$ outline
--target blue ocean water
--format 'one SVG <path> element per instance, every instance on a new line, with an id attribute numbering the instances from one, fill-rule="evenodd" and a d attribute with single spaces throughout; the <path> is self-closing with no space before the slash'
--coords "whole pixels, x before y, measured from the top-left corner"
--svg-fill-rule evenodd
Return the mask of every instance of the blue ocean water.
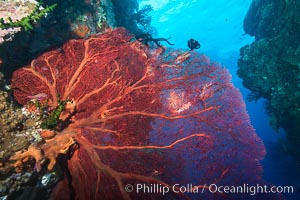
<path id="1" fill-rule="evenodd" d="M 249 91 L 242 86 L 242 82 L 238 77 L 236 73 L 237 69 L 237 60 L 239 57 L 239 49 L 245 45 L 250 43 L 255 39 L 244 33 L 243 26 L 243 20 L 246 13 L 252 0 L 216 0 L 212 1 L 206 0 L 192 0 L 188 1 L 176 0 L 140 0 L 140 7 L 150 4 L 153 8 L 152 15 L 152 24 L 157 30 L 158 37 L 171 37 L 170 42 L 176 44 L 171 47 L 187 49 L 187 40 L 193 38 L 197 40 L 201 43 L 201 48 L 196 50 L 207 55 L 214 61 L 221 63 L 231 72 L 234 85 L 239 88 L 245 100 Z M 262 99 L 257 102 L 246 102 L 247 109 L 253 125 L 257 131 L 257 133 L 264 143 L 266 147 L 267 154 L 265 158 L 262 162 L 264 169 L 263 175 L 265 180 L 272 183 L 277 186 L 293 186 L 294 190 L 293 194 L 283 194 L 288 199 L 300 199 L 300 164 L 291 156 L 286 151 L 287 142 L 283 131 L 276 132 L 269 126 L 268 117 L 265 113 Z"/>

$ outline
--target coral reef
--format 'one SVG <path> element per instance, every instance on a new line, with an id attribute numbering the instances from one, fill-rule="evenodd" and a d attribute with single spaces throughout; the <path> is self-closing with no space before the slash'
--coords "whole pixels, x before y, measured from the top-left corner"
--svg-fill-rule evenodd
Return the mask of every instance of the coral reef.
<path id="1" fill-rule="evenodd" d="M 46 161 L 49 163 L 49 168 L 55 164 L 57 158 L 57 154 L 50 154 L 53 143 L 51 139 L 55 133 L 54 131 L 45 130 L 41 130 L 40 126 L 42 122 L 39 113 L 41 112 L 31 104 L 25 107 L 21 108 L 14 105 L 11 96 L 10 86 L 6 84 L 2 73 L 0 73 L 0 199 L 6 199 L 7 197 L 14 199 L 15 195 L 19 196 L 23 196 L 24 199 L 30 199 L 30 193 L 32 197 L 37 194 L 46 196 L 49 195 L 49 190 L 61 177 L 59 174 L 60 169 L 56 169 L 49 173 L 42 169 L 41 165 Z M 56 150 L 57 153 L 66 153 L 63 145 L 71 145 L 72 141 L 66 140 L 61 135 L 59 141 L 62 145 L 61 148 Z M 46 155 L 50 160 L 44 160 L 42 156 Z M 37 146 L 42 145 L 44 150 L 43 152 Z M 45 175 L 49 180 L 45 184 Z M 30 187 L 28 184 L 30 181 Z"/>
<path id="2" fill-rule="evenodd" d="M 255 41 L 251 45 L 247 45 L 241 49 L 241 55 L 238 64 L 238 74 L 243 80 L 244 86 L 251 90 L 250 100 L 255 100 L 262 98 L 266 98 L 266 110 L 270 117 L 270 124 L 276 130 L 283 127 L 286 132 L 290 143 L 289 151 L 300 158 L 300 127 L 299 123 L 300 119 L 300 49 L 300 2 L 296 0 L 288 1 L 253 1 L 245 18 L 244 23 L 244 30 L 250 35 L 255 37 Z"/>
<path id="3" fill-rule="evenodd" d="M 37 2 L 33 0 L 24 1 L 18 0 L 9 0 L 7 1 L 1 0 L 0 17 L 3 21 L 4 22 L 9 22 L 9 18 L 14 22 L 20 20 L 25 17 L 31 14 L 34 10 L 37 4 Z M 13 34 L 21 30 L 21 27 L 14 27 L 6 29 L 0 28 L 0 44 L 5 41 L 5 37 L 7 41 L 8 40 L 13 36 Z"/>
<path id="4" fill-rule="evenodd" d="M 22 131 L 23 121 L 25 121 L 25 118 L 20 109 L 16 109 L 13 105 L 9 98 L 9 92 L 5 91 L 5 88 L 9 88 L 4 81 L 4 77 L 2 73 L 0 73 L 0 85 L 1 87 L 0 94 L 0 145 L 1 143 L 0 150 L 0 162 L 6 159 L 14 152 L 23 148 L 28 144 L 28 140 L 26 135 L 21 133 Z M 19 137 L 15 137 L 14 134 L 19 134 Z"/>
<path id="5" fill-rule="evenodd" d="M 24 29 L 25 30 L 33 29 L 33 25 L 31 24 L 35 23 L 43 17 L 45 16 L 56 7 L 56 4 L 50 6 L 45 8 L 44 9 L 40 3 L 38 3 L 33 11 L 27 16 L 15 21 L 8 17 L 8 20 L 4 20 L 2 17 L 0 20 L 0 28 L 5 29 L 11 28 L 14 27 L 20 27 Z"/>
<path id="6" fill-rule="evenodd" d="M 5 41 L 10 40 L 13 35 L 14 34 L 22 29 L 28 30 L 33 28 L 32 24 L 35 23 L 43 17 L 47 15 L 47 13 L 51 11 L 55 8 L 56 4 L 43 8 L 41 2 L 37 2 L 34 0 L 27 0 L 23 1 L 17 0 L 8 0 L 1 3 L 0 18 L 0 44 Z"/>
<path id="7" fill-rule="evenodd" d="M 8 79 L 10 79 L 12 72 L 18 68 L 27 64 L 43 52 L 47 51 L 61 45 L 68 40 L 76 38 L 85 38 L 92 34 L 102 33 L 108 28 L 117 26 L 124 27 L 126 26 L 130 28 L 131 32 L 136 33 L 142 32 L 132 19 L 131 16 L 136 13 L 137 5 L 137 1 L 135 0 L 118 1 L 110 0 L 98 0 L 94 1 L 78 0 L 68 1 L 52 0 L 43 0 L 43 7 L 46 8 L 53 5 L 57 5 L 54 10 L 48 13 L 47 16 L 39 20 L 30 31 L 22 31 L 15 33 L 13 38 L 5 37 L 6 42 L 0 44 L 0 58 L 3 62 L 1 71 L 3 72 Z M 4 7 L 2 8 L 3 12 L 10 14 L 16 11 Z M 15 15 L 22 15 L 18 11 Z"/>
<path id="8" fill-rule="evenodd" d="M 126 183 L 135 187 L 137 183 L 154 184 L 169 187 L 176 183 L 182 184 L 192 183 L 195 190 L 206 188 L 205 183 L 210 183 L 234 185 L 264 183 L 261 176 L 262 170 L 259 162 L 265 156 L 265 149 L 250 123 L 240 93 L 230 82 L 230 77 L 227 71 L 215 63 L 211 63 L 207 57 L 196 52 L 169 51 L 163 47 L 156 49 L 150 49 L 138 41 L 130 42 L 133 37 L 124 29 L 120 28 L 82 40 L 71 40 L 58 49 L 46 52 L 28 65 L 14 72 L 12 79 L 12 86 L 15 98 L 20 103 L 26 105 L 33 97 L 42 96 L 47 98 L 48 112 L 56 108 L 60 101 L 73 100 L 60 115 L 61 123 L 60 128 L 43 143 L 31 145 L 27 151 L 18 153 L 11 157 L 18 167 L 26 165 L 28 157 L 32 157 L 50 170 L 57 165 L 67 165 L 68 174 L 53 190 L 51 198 L 66 198 L 85 199 L 181 199 L 188 198 L 187 194 L 170 192 L 164 196 L 156 193 L 129 193 L 124 190 Z M 223 195 L 219 193 L 212 194 L 207 191 L 199 194 L 207 199 L 224 199 Z M 276 194 L 257 194 L 256 198 L 271 199 L 280 199 Z M 249 194 L 234 194 L 234 198 L 249 198 Z M 58 160 L 60 154 L 64 159 Z M 233 194 L 228 194 L 231 199 Z"/>
<path id="9" fill-rule="evenodd" d="M 0 13 L 1 19 L 2 17 L 4 21 L 8 22 L 9 17 L 10 18 L 14 21 L 19 21 L 23 18 L 27 16 L 34 11 L 34 10 L 37 4 L 38 6 L 38 2 L 34 0 L 1 0 L 1 6 Z"/>
<path id="10" fill-rule="evenodd" d="M 11 155 L 10 160 L 17 161 L 12 165 L 19 170 L 24 166 L 24 162 L 28 161 L 29 158 L 34 158 L 34 159 L 37 164 L 35 165 L 40 165 L 44 163 L 45 162 L 45 158 L 47 158 L 49 162 L 48 165 L 48 170 L 52 170 L 56 162 L 57 158 L 59 154 L 66 154 L 68 150 L 71 146 L 75 144 L 75 142 L 72 138 L 67 135 L 62 134 L 58 134 L 54 139 L 47 139 L 43 144 L 38 147 L 34 145 L 30 145 L 26 151 L 21 150 L 23 151 L 16 152 L 12 157 Z"/>

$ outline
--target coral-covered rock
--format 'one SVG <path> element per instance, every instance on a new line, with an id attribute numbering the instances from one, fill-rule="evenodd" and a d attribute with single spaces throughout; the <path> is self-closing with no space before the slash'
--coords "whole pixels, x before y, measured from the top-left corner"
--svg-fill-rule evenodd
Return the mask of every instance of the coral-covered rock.
<path id="1" fill-rule="evenodd" d="M 23 1 L 19 0 L 9 0 L 5 1 L 1 1 L 0 15 L 0 19 L 3 19 L 3 22 L 7 23 L 9 22 L 9 18 L 14 22 L 18 21 L 19 20 L 32 14 L 35 8 L 38 4 L 37 1 L 33 0 L 27 0 Z M 20 27 L 16 28 L 12 28 L 6 29 L 0 28 L 0 44 L 4 42 L 5 41 L 11 40 L 13 36 L 13 34 L 21 30 L 21 28 Z"/>
<path id="2" fill-rule="evenodd" d="M 137 41 L 129 42 L 132 36 L 123 29 L 117 29 L 82 40 L 71 40 L 61 48 L 43 54 L 29 65 L 14 72 L 12 82 L 15 97 L 19 103 L 26 104 L 33 95 L 46 94 L 50 107 L 55 108 L 60 100 L 72 100 L 72 107 L 62 114 L 64 120 L 60 129 L 52 139 L 51 147 L 40 146 L 46 153 L 44 157 L 53 160 L 60 153 L 66 153 L 68 146 L 61 152 L 60 142 L 56 140 L 69 138 L 79 146 L 68 162 L 69 176 L 58 185 L 53 194 L 53 198 L 65 198 L 57 194 L 74 194 L 76 199 L 175 199 L 193 198 L 217 199 L 249 197 L 250 194 L 235 193 L 209 192 L 209 184 L 234 186 L 246 184 L 253 185 L 265 183 L 261 178 L 262 168 L 259 164 L 265 153 L 264 147 L 251 125 L 239 92 L 230 82 L 230 77 L 227 71 L 214 63 L 210 63 L 208 58 L 195 52 L 183 53 L 176 51 L 168 51 L 162 48 L 154 51 L 148 49 Z M 181 186 L 188 187 L 188 191 L 178 192 Z M 161 190 L 168 191 L 163 196 Z M 264 196 L 274 199 L 276 196 Z"/>
<path id="3" fill-rule="evenodd" d="M 124 27 L 132 33 L 137 34 L 141 34 L 141 28 L 137 23 L 140 21 L 135 17 L 139 7 L 136 0 L 97 0 L 93 1 L 89 0 L 76 0 L 72 1 L 50 0 L 44 0 L 43 7 L 54 5 L 58 5 L 44 17 L 33 24 L 33 29 L 29 31 L 20 31 L 20 28 L 16 29 L 0 30 L 0 56 L 3 61 L 1 68 L 7 79 L 11 78 L 12 72 L 21 66 L 26 65 L 33 59 L 47 51 L 61 45 L 71 39 L 85 38 L 96 33 L 103 33 L 107 28 Z M 31 13 L 30 10 L 21 8 L 27 5 L 32 5 L 35 0 L 6 0 L 1 2 L 0 13 L 0 17 L 6 18 L 13 15 L 13 21 L 26 16 Z M 13 34 L 15 37 L 9 37 L 8 33 Z M 14 2 L 13 4 L 9 2 Z M 4 42 L 9 40 L 9 42 Z"/>
<path id="4" fill-rule="evenodd" d="M 300 1 L 296 0 L 290 0 L 288 1 L 253 1 L 244 20 L 244 29 L 249 35 L 254 36 L 256 40 L 251 44 L 241 48 L 241 55 L 238 64 L 238 74 L 243 80 L 243 85 L 248 88 L 252 93 L 249 100 L 255 100 L 262 98 L 266 98 L 266 110 L 270 117 L 270 124 L 274 129 L 285 128 L 290 145 L 288 148 L 291 153 L 296 155 L 300 160 L 300 127 L 299 123 L 300 119 L 300 105 L 299 101 L 300 97 Z"/>

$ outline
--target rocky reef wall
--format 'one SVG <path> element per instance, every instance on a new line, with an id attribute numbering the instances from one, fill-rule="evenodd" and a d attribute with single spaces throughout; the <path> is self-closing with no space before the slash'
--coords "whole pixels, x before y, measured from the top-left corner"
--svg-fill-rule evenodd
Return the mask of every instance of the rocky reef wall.
<path id="1" fill-rule="evenodd" d="M 139 10 L 137 0 L 126 0 L 122 1 L 114 0 L 67 0 L 63 1 L 55 0 L 43 0 L 43 7 L 50 6 L 56 4 L 55 9 L 45 15 L 46 16 L 35 22 L 32 29 L 23 31 L 18 28 L 18 32 L 11 30 L 7 36 L 7 30 L 0 29 L 2 33 L 0 41 L 0 60 L 2 63 L 1 70 L 5 75 L 7 79 L 9 79 L 13 71 L 27 64 L 43 52 L 56 48 L 65 42 L 71 39 L 85 38 L 93 34 L 102 33 L 108 28 L 119 27 L 123 27 L 135 34 L 141 33 L 141 31 L 133 20 L 132 16 Z M 2 8 L 0 11 L 0 18 L 5 18 L 11 10 L 15 16 L 21 15 L 16 19 L 30 15 L 31 10 L 22 9 L 21 8 L 26 6 L 22 4 L 16 4 L 17 0 L 10 0 L 6 9 Z M 21 9 L 25 11 L 21 13 L 16 12 Z"/>
<path id="2" fill-rule="evenodd" d="M 242 47 L 240 51 L 240 57 L 238 63 L 238 74 L 243 80 L 243 85 L 251 91 L 249 100 L 258 100 L 260 97 L 266 99 L 265 108 L 270 117 L 270 124 L 275 129 L 284 128 L 287 134 L 290 144 L 289 151 L 300 158 L 300 64 L 300 1 L 296 0 L 280 0 L 276 1 L 268 0 L 253 0 L 253 1 L 244 20 L 244 29 L 248 35 L 255 36 L 255 40 L 252 44 Z"/>

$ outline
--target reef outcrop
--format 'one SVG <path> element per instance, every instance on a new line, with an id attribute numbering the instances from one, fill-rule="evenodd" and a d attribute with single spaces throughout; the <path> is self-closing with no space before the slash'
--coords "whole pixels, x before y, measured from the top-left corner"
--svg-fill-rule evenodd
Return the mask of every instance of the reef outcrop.
<path id="1" fill-rule="evenodd" d="M 104 32 L 107 28 L 120 27 L 124 27 L 132 33 L 139 35 L 142 31 L 138 25 L 144 19 L 139 19 L 145 15 L 137 15 L 139 10 L 137 0 L 96 0 L 92 1 L 80 0 L 68 0 L 64 1 L 56 0 L 42 0 L 44 7 L 56 5 L 56 7 L 39 20 L 34 23 L 32 29 L 18 32 L 12 32 L 13 38 L 4 35 L 10 30 L 0 29 L 0 58 L 2 61 L 2 71 L 9 80 L 13 71 L 18 68 L 28 63 L 42 53 L 61 45 L 65 42 L 71 39 L 85 38 L 90 35 Z M 0 9 L 0 18 L 6 18 L 11 15 L 20 17 L 28 15 L 31 11 L 19 9 L 14 4 L 20 5 L 26 3 L 26 5 L 36 1 L 30 0 L 23 1 L 17 0 L 11 0 L 4 4 L 7 6 Z M 6 42 L 1 43 L 1 39 Z M 15 28 L 19 31 L 21 28 Z"/>
<path id="2" fill-rule="evenodd" d="M 14 194 L 19 192 L 23 186 L 31 180 L 36 180 L 37 183 L 45 173 L 40 173 L 39 176 L 33 173 L 35 161 L 32 162 L 31 158 L 25 155 L 26 152 L 39 161 L 40 161 L 41 156 L 35 153 L 32 153 L 35 145 L 41 142 L 43 138 L 40 136 L 39 119 L 35 114 L 29 112 L 25 107 L 21 108 L 15 105 L 12 98 L 12 92 L 9 85 L 6 82 L 2 73 L 0 73 L 0 198 L 7 198 L 7 196 L 13 197 Z M 31 191 L 35 194 L 34 189 L 40 187 L 38 185 L 32 185 L 27 187 L 27 192 Z M 47 190 L 45 187 L 43 193 L 47 194 Z M 56 179 L 52 175 L 52 183 Z M 26 160 L 26 166 L 21 163 Z M 13 162 L 14 158 L 20 162 Z M 41 152 L 40 150 L 35 152 Z"/>
<path id="3" fill-rule="evenodd" d="M 37 1 L 33 0 L 28 0 L 24 1 L 18 0 L 8 0 L 6 1 L 1 1 L 0 15 L 0 19 L 2 19 L 4 23 L 8 23 L 10 18 L 11 22 L 15 22 L 30 15 L 38 4 Z M 1 26 L 0 27 L 0 44 L 4 42 L 4 41 L 8 41 L 12 39 L 13 35 L 21 30 L 21 27 L 12 27 L 8 29 L 1 28 Z M 1 24 L 2 26 L 2 22 L 0 22 L 0 26 Z"/>
<path id="4" fill-rule="evenodd" d="M 255 37 L 255 41 L 252 44 L 244 46 L 240 51 L 241 54 L 238 63 L 238 74 L 243 80 L 243 85 L 247 88 L 251 90 L 250 100 L 255 100 L 262 98 L 266 98 L 266 110 L 270 117 L 270 124 L 275 129 L 282 128 L 286 131 L 290 144 L 289 150 L 300 158 L 300 100 L 300 2 L 296 0 L 264 1 L 254 0 L 249 9 L 244 21 L 244 30 L 250 35 Z"/>

